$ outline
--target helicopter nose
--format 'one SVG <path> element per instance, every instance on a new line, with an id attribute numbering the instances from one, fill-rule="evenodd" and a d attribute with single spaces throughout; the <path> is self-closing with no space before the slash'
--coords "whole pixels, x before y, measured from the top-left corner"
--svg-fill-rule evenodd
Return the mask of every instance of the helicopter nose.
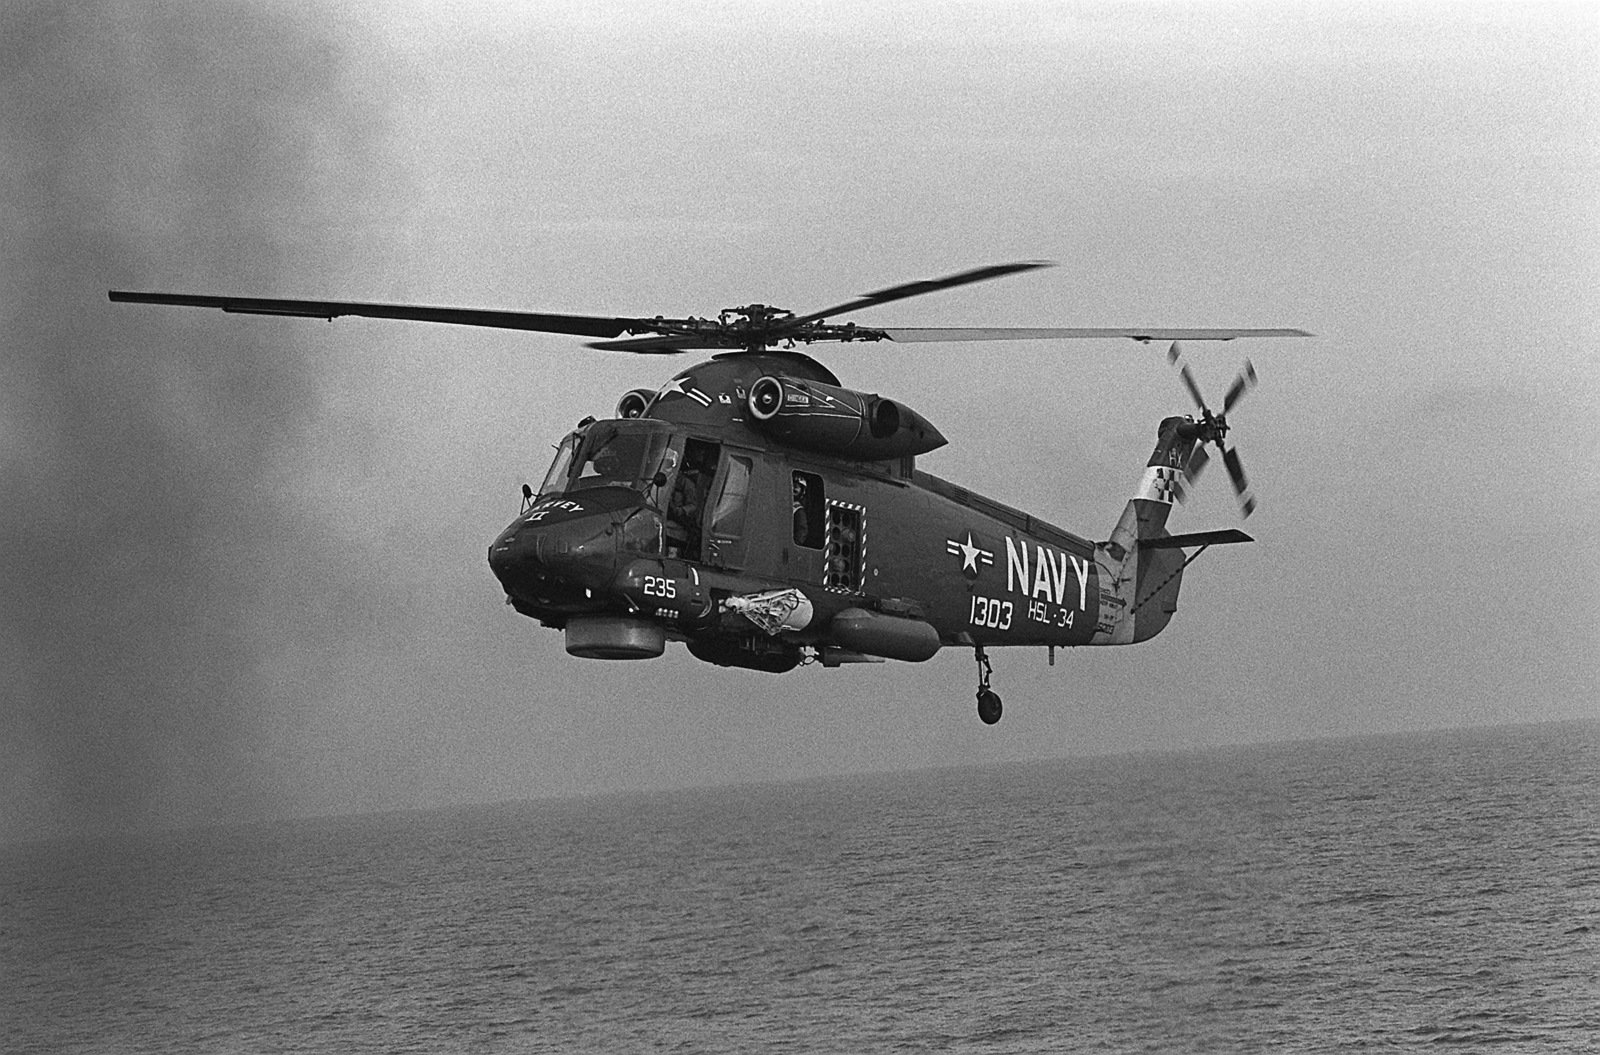
<path id="1" fill-rule="evenodd" d="M 540 543 L 544 537 L 540 531 L 527 529 L 526 525 L 519 522 L 511 525 L 490 546 L 488 556 L 490 568 L 510 593 L 511 582 L 522 577 L 524 573 L 536 572 L 540 564 Z"/>
<path id="2" fill-rule="evenodd" d="M 489 565 L 509 596 L 537 595 L 556 585 L 575 587 L 598 588 L 609 582 L 615 574 L 617 563 L 616 529 L 607 515 L 576 518 L 554 523 L 520 520 L 509 526 L 489 548 Z"/>

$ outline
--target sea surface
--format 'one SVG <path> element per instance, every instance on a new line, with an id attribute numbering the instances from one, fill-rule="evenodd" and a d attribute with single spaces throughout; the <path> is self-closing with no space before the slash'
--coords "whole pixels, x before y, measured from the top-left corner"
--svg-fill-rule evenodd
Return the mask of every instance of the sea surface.
<path id="1" fill-rule="evenodd" d="M 798 783 L 288 822 L 101 841 L 0 847 L 0 1052 L 354 1052 L 1405 1051 L 1448 1045 L 1507 1051 L 1600 1051 L 1600 725 L 1570 723 L 818 780 Z"/>

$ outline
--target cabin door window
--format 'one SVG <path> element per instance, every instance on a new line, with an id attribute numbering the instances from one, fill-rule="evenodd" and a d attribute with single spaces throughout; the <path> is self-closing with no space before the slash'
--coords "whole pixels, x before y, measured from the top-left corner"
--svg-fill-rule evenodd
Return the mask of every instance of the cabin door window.
<path id="1" fill-rule="evenodd" d="M 823 479 L 819 474 L 803 471 L 793 471 L 792 476 L 792 502 L 793 542 L 800 546 L 815 550 L 823 548 L 825 532 L 825 500 Z"/>
<path id="2" fill-rule="evenodd" d="M 710 548 L 706 558 L 715 565 L 737 567 L 743 564 L 745 518 L 752 468 L 752 458 L 740 455 L 729 455 L 726 459 L 711 513 L 709 525 Z"/>

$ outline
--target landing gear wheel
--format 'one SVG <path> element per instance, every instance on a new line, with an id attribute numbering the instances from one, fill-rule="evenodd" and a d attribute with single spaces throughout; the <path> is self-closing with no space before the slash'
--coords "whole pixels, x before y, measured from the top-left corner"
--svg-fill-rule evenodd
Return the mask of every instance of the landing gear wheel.
<path id="1" fill-rule="evenodd" d="M 976 696 L 979 717 L 986 725 L 993 725 L 1000 720 L 1002 713 L 1002 706 L 1000 697 L 990 689 L 991 666 L 983 646 L 980 644 L 975 646 L 974 654 L 979 667 L 979 684 Z"/>
<path id="2" fill-rule="evenodd" d="M 1002 705 L 1001 698 L 995 693 L 988 689 L 981 689 L 977 694 L 977 706 L 980 720 L 989 725 L 998 723 L 1002 716 Z"/>

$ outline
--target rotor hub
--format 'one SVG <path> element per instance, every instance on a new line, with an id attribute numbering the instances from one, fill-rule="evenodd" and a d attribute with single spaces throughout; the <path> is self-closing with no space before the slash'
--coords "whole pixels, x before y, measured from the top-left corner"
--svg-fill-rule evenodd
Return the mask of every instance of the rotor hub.
<path id="1" fill-rule="evenodd" d="M 1230 429 L 1224 414 L 1215 414 L 1208 409 L 1203 411 L 1202 419 L 1198 422 L 1197 439 L 1201 442 L 1210 442 L 1221 446 L 1223 440 Z"/>
<path id="2" fill-rule="evenodd" d="M 795 313 L 787 310 L 757 303 L 748 305 L 723 309 L 719 314 L 719 320 L 723 326 L 733 329 L 766 329 L 783 320 L 793 318 Z"/>

